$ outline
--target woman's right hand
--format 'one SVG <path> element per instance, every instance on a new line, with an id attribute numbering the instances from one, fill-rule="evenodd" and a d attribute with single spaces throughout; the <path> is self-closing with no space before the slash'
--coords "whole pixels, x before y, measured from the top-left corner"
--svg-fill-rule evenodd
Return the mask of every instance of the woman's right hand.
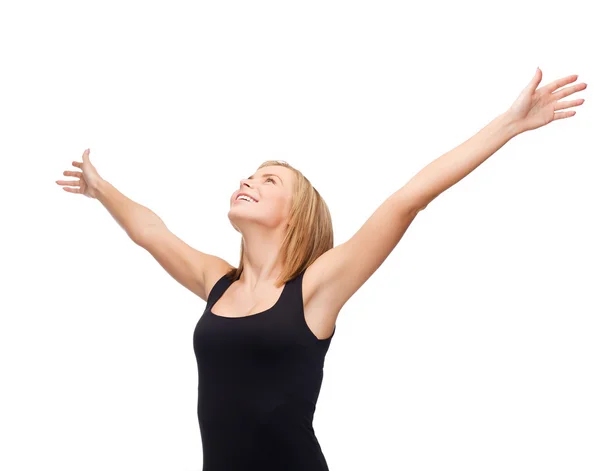
<path id="1" fill-rule="evenodd" d="M 102 180 L 102 179 L 95 168 L 91 163 L 89 159 L 89 154 L 90 150 L 86 149 L 83 154 L 82 158 L 82 162 L 74 161 L 73 160 L 72 165 L 82 169 L 82 172 L 70 171 L 65 171 L 62 173 L 66 176 L 70 176 L 78 178 L 78 180 L 58 180 L 56 183 L 63 186 L 63 190 L 73 193 L 81 193 L 88 197 L 93 198 L 97 198 L 97 186 Z"/>

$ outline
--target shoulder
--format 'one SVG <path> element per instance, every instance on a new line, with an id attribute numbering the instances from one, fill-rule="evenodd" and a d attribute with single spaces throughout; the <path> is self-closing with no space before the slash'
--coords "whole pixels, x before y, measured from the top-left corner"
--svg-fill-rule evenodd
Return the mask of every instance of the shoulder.
<path id="1" fill-rule="evenodd" d="M 327 289 L 323 287 L 319 279 L 319 275 L 311 265 L 300 275 L 300 281 L 305 319 L 309 327 L 318 338 L 328 338 L 334 330 L 339 313 L 342 307 L 330 302 Z"/>
<path id="2" fill-rule="evenodd" d="M 227 275 L 233 276 L 233 274 L 237 268 L 234 267 L 224 260 L 217 257 L 210 266 L 207 265 L 204 275 L 204 283 L 205 301 L 207 301 L 210 294 L 217 283 L 218 282 Z"/>

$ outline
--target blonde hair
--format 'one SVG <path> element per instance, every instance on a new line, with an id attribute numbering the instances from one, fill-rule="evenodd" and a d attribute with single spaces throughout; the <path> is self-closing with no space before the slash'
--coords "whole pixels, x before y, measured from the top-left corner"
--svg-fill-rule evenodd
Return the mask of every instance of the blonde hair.
<path id="1" fill-rule="evenodd" d="M 284 269 L 277 281 L 277 287 L 281 286 L 298 275 L 309 266 L 321 255 L 333 247 L 333 228 L 331 216 L 327 205 L 320 194 L 303 174 L 288 163 L 281 160 L 267 160 L 257 168 L 276 165 L 288 168 L 294 172 L 296 179 L 294 187 L 292 205 L 288 228 L 280 247 L 279 255 L 283 257 Z M 240 250 L 240 259 L 239 266 L 230 270 L 226 275 L 233 281 L 238 280 L 243 270 L 244 250 L 244 243 L 242 238 Z"/>

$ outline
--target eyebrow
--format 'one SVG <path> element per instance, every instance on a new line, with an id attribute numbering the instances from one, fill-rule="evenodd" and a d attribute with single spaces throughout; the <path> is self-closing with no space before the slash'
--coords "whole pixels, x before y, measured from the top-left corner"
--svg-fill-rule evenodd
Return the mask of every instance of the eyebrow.
<path id="1" fill-rule="evenodd" d="M 264 177 L 273 176 L 279 178 L 279 179 L 283 185 L 283 180 L 278 175 L 270 173 L 266 173 L 262 175 L 263 179 Z M 251 176 L 247 178 L 249 179 L 253 179 L 254 177 L 255 176 Z"/>

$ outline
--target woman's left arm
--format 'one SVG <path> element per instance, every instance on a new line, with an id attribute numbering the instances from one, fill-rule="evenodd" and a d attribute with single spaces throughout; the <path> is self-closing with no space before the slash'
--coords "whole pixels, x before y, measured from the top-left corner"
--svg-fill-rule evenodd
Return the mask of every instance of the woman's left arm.
<path id="1" fill-rule="evenodd" d="M 516 135 L 545 125 L 553 121 L 574 116 L 576 111 L 562 111 L 582 104 L 584 100 L 558 101 L 587 87 L 585 83 L 560 88 L 577 80 L 577 75 L 567 76 L 538 89 L 543 74 L 538 67 L 534 77 L 510 108 L 465 142 L 427 165 L 407 183 L 385 200 L 350 239 L 322 254 L 306 271 L 305 280 L 307 299 L 319 306 L 327 306 L 331 316 L 336 316 L 343 305 L 377 269 L 394 249 L 420 210 L 424 209 L 433 199 L 466 176 Z M 335 319 L 328 319 L 332 326 Z"/>
<path id="2" fill-rule="evenodd" d="M 511 139 L 521 133 L 546 125 L 555 120 L 571 117 L 575 115 L 575 111 L 559 111 L 581 105 L 585 100 L 557 101 L 587 87 L 586 83 L 581 83 L 565 88 L 559 89 L 577 80 L 578 75 L 570 75 L 537 89 L 542 77 L 542 71 L 538 68 L 533 78 L 510 108 L 498 116 L 472 137 L 427 165 L 398 191 L 402 193 L 404 200 L 418 211 L 423 209 L 440 194 L 461 180 L 485 161 Z"/>

